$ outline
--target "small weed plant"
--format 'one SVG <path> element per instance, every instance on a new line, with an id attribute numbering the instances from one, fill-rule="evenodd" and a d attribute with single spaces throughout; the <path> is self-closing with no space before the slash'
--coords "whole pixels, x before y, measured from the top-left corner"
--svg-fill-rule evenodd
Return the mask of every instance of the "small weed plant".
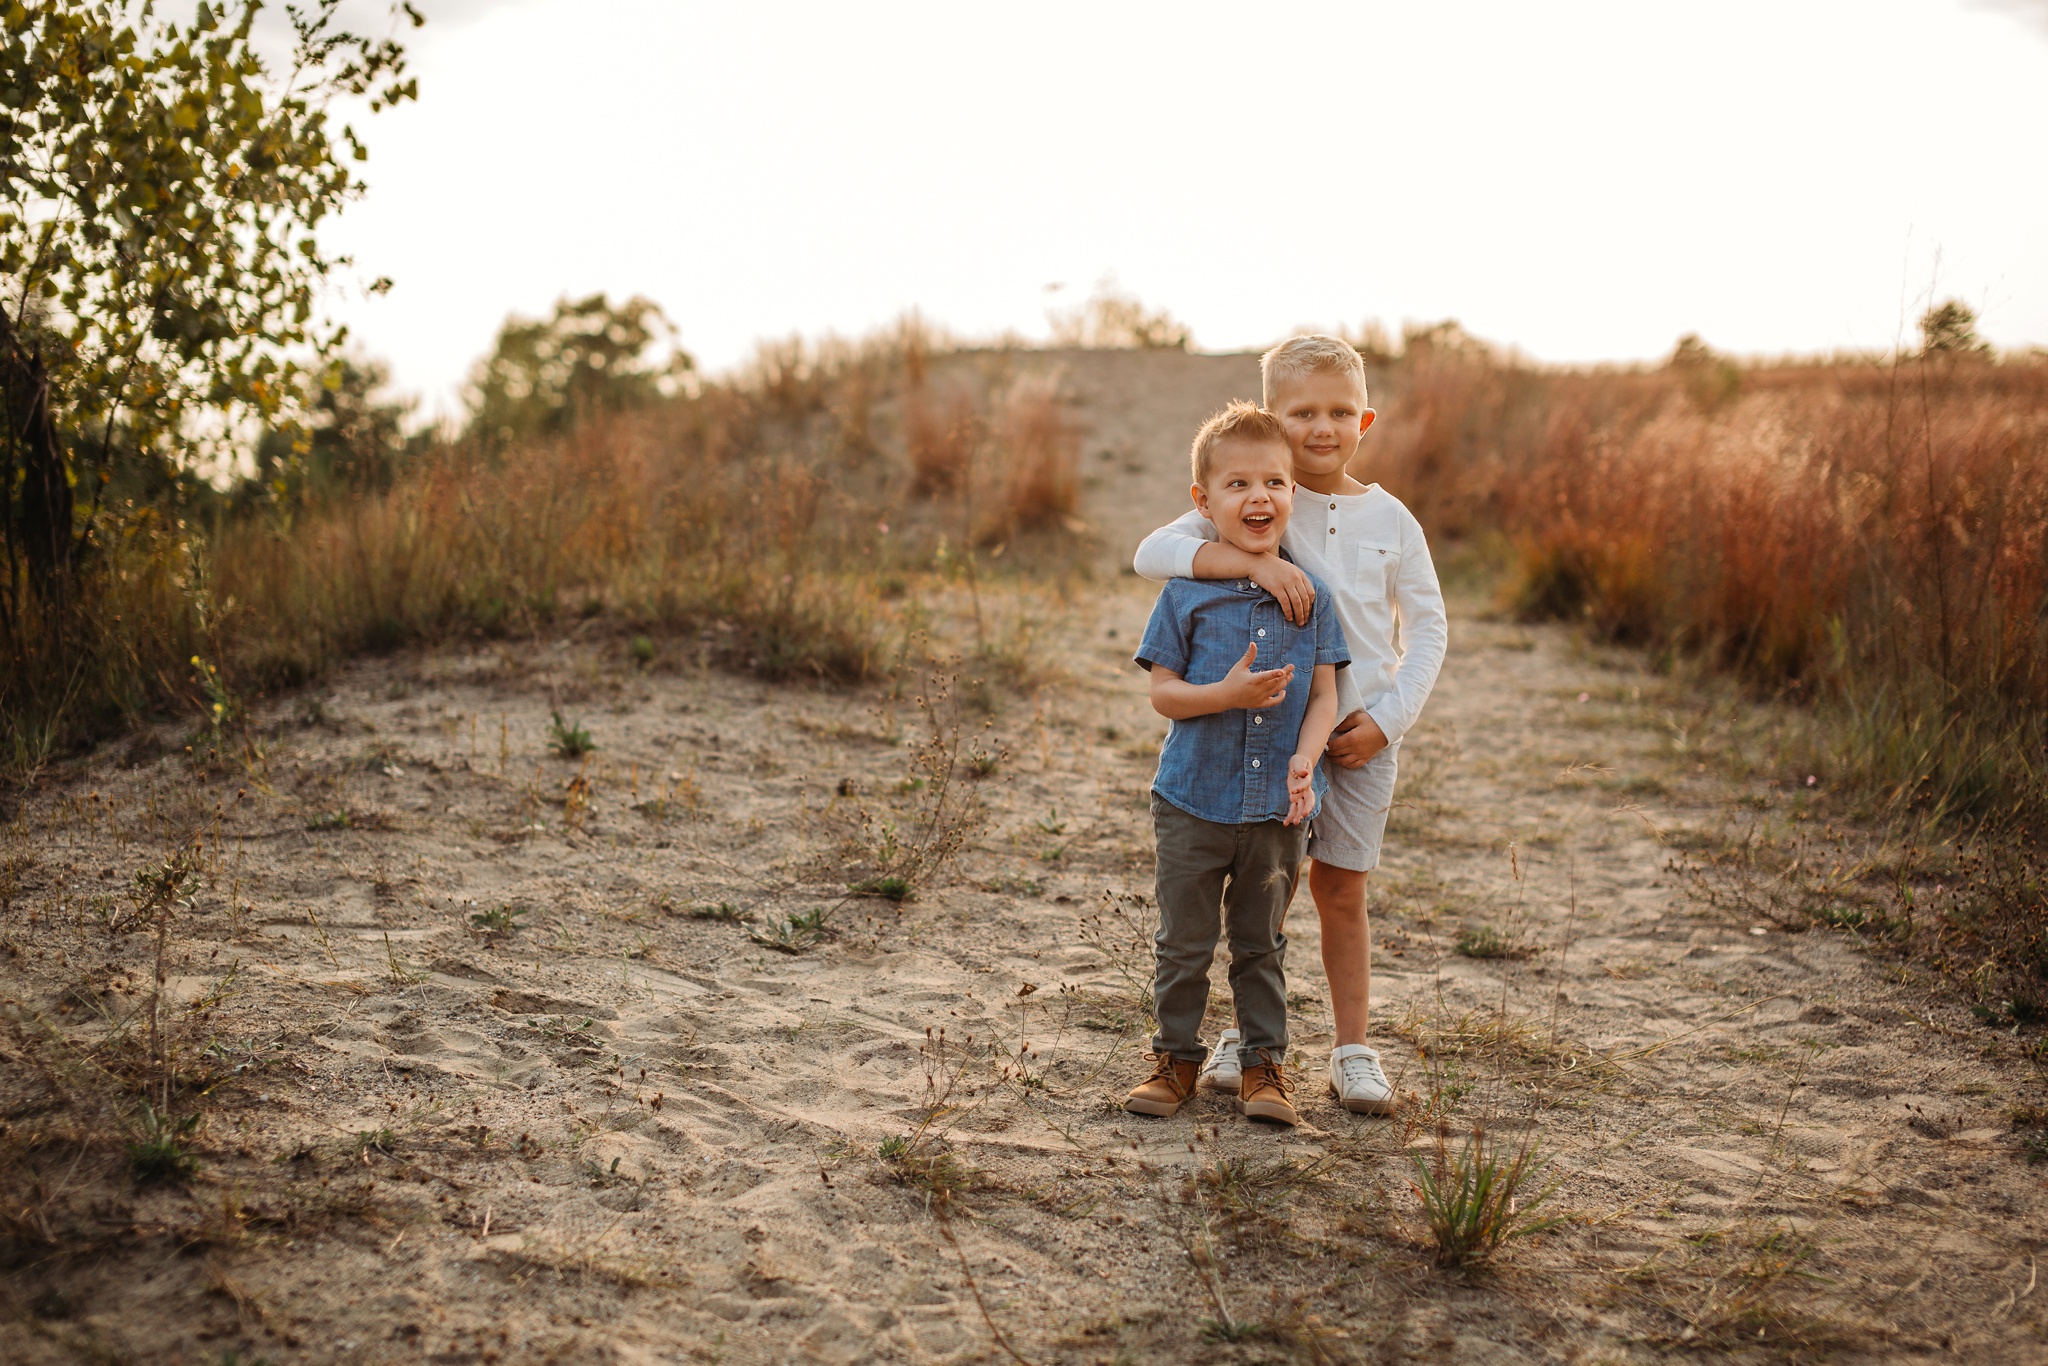
<path id="1" fill-rule="evenodd" d="M 519 918 L 529 913 L 527 908 L 503 904 L 472 914 L 470 920 L 472 927 L 485 937 L 507 935 L 520 928 Z"/>
<path id="2" fill-rule="evenodd" d="M 550 749 L 558 756 L 564 758 L 579 758 L 594 751 L 597 747 L 590 733 L 580 722 L 572 723 L 565 720 L 559 711 L 551 712 L 551 721 L 548 740 Z"/>
<path id="3" fill-rule="evenodd" d="M 190 660 L 198 686 L 205 698 L 204 727 L 195 746 L 195 752 L 202 748 L 212 754 L 224 752 L 228 731 L 241 717 L 240 705 L 228 687 L 218 667 L 195 654 Z"/>
<path id="4" fill-rule="evenodd" d="M 144 1100 L 139 1119 L 140 1136 L 127 1146 L 131 1176 L 138 1186 L 157 1184 L 179 1184 L 196 1174 L 199 1163 L 188 1147 L 203 1118 L 197 1113 L 173 1117 L 160 1112 Z"/>
<path id="5" fill-rule="evenodd" d="M 979 1056 L 970 1048 L 949 1043 L 945 1031 L 928 1029 L 919 1053 L 924 1076 L 922 1118 L 910 1132 L 885 1139 L 876 1151 L 898 1181 L 921 1188 L 938 1199 L 947 1199 L 985 1184 L 981 1173 L 960 1159 L 951 1149 L 946 1136 L 956 1122 L 977 1105 L 961 1105 L 960 1101 L 972 1096 L 973 1088 L 966 1086 L 966 1074 Z"/>
<path id="6" fill-rule="evenodd" d="M 1081 917 L 1078 929 L 1080 941 L 1100 955 L 1119 981 L 1119 989 L 1107 994 L 1061 985 L 1061 991 L 1086 1012 L 1078 1022 L 1082 1027 L 1107 1032 L 1123 1033 L 1146 1026 L 1152 1018 L 1153 949 L 1146 898 L 1142 894 L 1103 892 L 1096 913 Z"/>
<path id="7" fill-rule="evenodd" d="M 1416 1174 L 1411 1186 L 1421 1203 L 1439 1267 L 1461 1267 L 1483 1262 L 1509 1241 L 1564 1224 L 1568 1219 L 1538 1216 L 1536 1212 L 1556 1187 L 1537 1185 L 1544 1168 L 1535 1134 L 1507 1147 L 1475 1125 L 1465 1143 L 1454 1152 L 1441 1127 L 1429 1152 L 1412 1154 Z"/>
<path id="8" fill-rule="evenodd" d="M 1515 960 L 1531 957 L 1537 949 L 1521 938 L 1507 934 L 1489 924 L 1462 931 L 1453 948 L 1458 955 L 1478 960 Z"/>
<path id="9" fill-rule="evenodd" d="M 771 922 L 765 927 L 748 930 L 748 937 L 752 942 L 785 953 L 800 954 L 816 946 L 830 935 L 829 912 L 822 906 L 806 912 L 790 914 Z"/>
<path id="10" fill-rule="evenodd" d="M 903 901 L 918 886 L 931 883 L 987 821 L 987 803 L 961 778 L 986 758 L 993 774 L 1001 753 L 989 751 L 978 736 L 965 734 L 951 675 L 934 672 L 914 701 L 926 721 L 926 735 L 912 755 L 913 775 L 897 788 L 907 808 L 887 819 L 863 807 L 861 815 L 863 834 L 848 851 L 874 870 L 856 886 L 861 892 Z"/>
<path id="11" fill-rule="evenodd" d="M 751 914 L 730 902 L 700 903 L 690 908 L 689 915 L 694 919 L 733 924 L 743 923 L 752 919 Z"/>

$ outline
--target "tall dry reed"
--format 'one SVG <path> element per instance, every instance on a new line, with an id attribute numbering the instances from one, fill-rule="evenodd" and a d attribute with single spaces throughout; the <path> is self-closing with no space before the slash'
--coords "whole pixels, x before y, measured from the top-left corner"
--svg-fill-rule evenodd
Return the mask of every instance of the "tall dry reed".
<path id="1" fill-rule="evenodd" d="M 933 562 L 939 540 L 986 542 L 1069 526 L 1078 498 L 1078 440 L 1052 379 L 1017 378 L 1002 355 L 968 356 L 934 384 L 928 370 L 943 342 L 913 320 L 863 341 L 767 343 L 735 376 L 656 407 L 593 419 L 561 438 L 498 450 L 457 443 L 428 452 L 386 489 L 262 507 L 232 498 L 181 516 L 148 506 L 119 509 L 110 519 L 79 610 L 47 621 L 28 619 L 0 667 L 0 759 L 15 776 L 34 771 L 55 754 L 139 720 L 183 712 L 207 719 L 213 705 L 309 680 L 353 653 L 472 636 L 538 636 L 566 620 L 601 614 L 640 627 L 695 633 L 706 656 L 768 678 L 860 679 L 875 665 L 881 581 Z"/>
<path id="2" fill-rule="evenodd" d="M 1974 817 L 1992 813 L 2042 787 L 2048 673 L 2048 365 L 1963 358 L 1759 367 L 1739 371 L 1739 387 L 1706 389 L 1681 367 L 1649 372 L 1543 373 L 1473 349 L 1425 349 L 1396 365 L 1384 404 L 1393 419 L 1380 454 L 1385 480 L 1438 529 L 1503 531 L 1514 546 L 1516 599 L 1525 612 L 1582 618 L 1610 638 L 1702 654 L 1761 686 L 1817 700 L 1849 721 L 1840 731 L 1843 768 L 1876 784 L 1885 803 Z"/>
<path id="3" fill-rule="evenodd" d="M 1433 532 L 1471 532 L 1509 548 L 1511 597 L 1524 614 L 1579 619 L 1606 637 L 1719 664 L 1761 691 L 1811 703 L 1816 754 L 1777 756 L 1799 786 L 1809 763 L 1894 845 L 1868 860 L 1888 910 L 1863 924 L 1955 981 L 1985 1019 L 2004 1024 L 2048 1020 L 2048 517 L 2048 363 L 1966 353 L 1739 368 L 1692 345 L 1659 371 L 1558 373 L 1511 363 L 1452 334 L 1430 333 L 1387 366 L 1380 404 L 1389 417 L 1372 472 L 1413 504 Z M 1838 922 L 1840 888 L 1802 883 L 1798 842 L 1748 851 L 1819 920 Z"/>
<path id="4" fill-rule="evenodd" d="M 795 462 L 767 461 L 711 468 L 679 456 L 656 416 L 639 416 L 588 425 L 557 445 L 524 448 L 493 462 L 452 450 L 386 496 L 342 504 L 283 525 L 249 521 L 224 528 L 211 545 L 215 594 L 231 614 L 222 623 L 237 676 L 259 682 L 303 678 L 356 651 L 472 633 L 533 633 L 560 619 L 601 613 L 674 631 L 746 626 L 718 637 L 719 656 L 770 677 L 804 674 L 843 679 L 864 676 L 873 650 L 862 596 L 842 581 L 841 570 L 875 538 L 858 532 L 843 490 L 825 491 L 819 474 Z"/>
<path id="5" fill-rule="evenodd" d="M 1080 434 L 1061 396 L 1059 374 L 1029 373 L 1018 376 L 998 397 L 991 426 L 990 472 L 996 495 L 981 529 L 982 540 L 1000 540 L 1024 530 L 1056 530 L 1073 522 L 1079 508 L 1080 481 L 1079 458 Z"/>

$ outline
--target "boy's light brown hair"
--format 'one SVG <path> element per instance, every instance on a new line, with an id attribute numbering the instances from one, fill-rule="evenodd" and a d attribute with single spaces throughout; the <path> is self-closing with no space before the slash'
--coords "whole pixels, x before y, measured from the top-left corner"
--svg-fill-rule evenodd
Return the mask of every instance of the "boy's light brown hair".
<path id="1" fill-rule="evenodd" d="M 1234 400 L 1206 421 L 1195 436 L 1191 450 L 1191 466 L 1194 482 L 1206 486 L 1216 450 L 1226 441 L 1276 442 L 1285 448 L 1289 445 L 1285 426 L 1279 418 L 1264 408 L 1243 400 Z"/>
<path id="2" fill-rule="evenodd" d="M 1269 405 L 1273 402 L 1276 386 L 1311 374 L 1328 372 L 1349 375 L 1357 385 L 1362 405 L 1367 393 L 1364 364 L 1358 352 L 1343 339 L 1323 334 L 1308 334 L 1293 337 L 1266 352 L 1261 359 L 1263 399 Z"/>

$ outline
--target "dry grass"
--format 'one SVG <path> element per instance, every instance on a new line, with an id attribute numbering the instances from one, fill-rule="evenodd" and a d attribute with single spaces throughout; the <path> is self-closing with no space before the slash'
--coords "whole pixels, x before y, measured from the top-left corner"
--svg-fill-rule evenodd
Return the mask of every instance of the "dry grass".
<path id="1" fill-rule="evenodd" d="M 86 1015 L 85 1023 L 59 1022 L 13 998 L 0 1002 L 0 1103 L 9 1119 L 0 1124 L 0 1265 L 12 1268 L 89 1253 L 124 1241 L 129 1231 L 104 1218 L 110 1193 L 156 1185 L 181 1186 L 196 1172 L 208 1098 L 228 1075 L 212 1026 L 213 997 L 171 1012 L 154 991 L 127 1012 L 83 988 L 66 1000 L 64 1015 Z"/>
<path id="2" fill-rule="evenodd" d="M 1061 399 L 1057 375 L 1021 375 L 1002 397 L 993 431 L 1001 492 L 997 514 L 983 533 L 985 537 L 1004 537 L 1021 530 L 1059 529 L 1072 521 L 1079 507 L 1079 435 Z"/>
<path id="3" fill-rule="evenodd" d="M 920 383 L 907 388 L 903 401 L 905 446 L 912 473 L 912 492 L 927 497 L 957 493 L 966 486 L 972 466 L 974 453 L 983 436 L 984 416 L 973 392 L 959 384 L 932 392 Z"/>
<path id="4" fill-rule="evenodd" d="M 1825 701 L 1842 712 L 1840 768 L 1872 778 L 1889 804 L 1975 814 L 2010 798 L 2041 762 L 2048 701 L 2048 365 L 1947 359 L 1758 367 L 1739 372 L 1739 390 L 1704 402 L 1688 368 L 1644 372 L 1544 373 L 1506 363 L 1474 344 L 1414 346 L 1390 371 L 1387 434 L 1373 459 L 1386 484 L 1414 504 L 1434 534 L 1502 531 L 1514 546 L 1514 599 L 1527 613 L 1584 618 L 1608 638 L 1705 654 L 1759 685 Z"/>
<path id="5" fill-rule="evenodd" d="M 1738 833 L 1680 861 L 1698 899 L 1750 922 L 1768 922 L 1795 932 L 1817 925 L 1850 934 L 1877 948 L 1918 959 L 1942 973 L 1987 1024 L 2033 1026 L 2048 1022 L 2048 926 L 2043 923 L 2048 860 L 2026 801 L 2003 819 L 1979 822 L 1952 839 L 1913 823 L 1878 831 L 1773 820 L 1759 813 Z"/>
<path id="6" fill-rule="evenodd" d="M 1764 694 L 1815 704 L 1810 738 L 1767 759 L 1785 786 L 1813 787 L 1861 824 L 1893 827 L 1906 842 L 1964 844 L 1957 866 L 1923 863 L 1921 884 L 1882 889 L 1931 910 L 1933 954 L 1968 975 L 1988 964 L 1997 981 L 1988 990 L 2013 1017 L 2048 1011 L 2048 898 L 2043 898 L 2037 833 L 2048 819 L 2048 364 L 1970 354 L 1737 367 L 1697 348 L 1652 371 L 1546 372 L 1506 360 L 1448 327 L 1412 334 L 1402 355 L 1388 358 L 1373 473 L 1413 505 L 1433 533 L 1491 537 L 1509 559 L 1509 600 L 1522 614 L 1581 620 L 1602 637 L 1712 662 Z"/>
<path id="7" fill-rule="evenodd" d="M 858 680 L 880 670 L 907 580 L 936 568 L 977 588 L 982 568 L 960 549 L 1075 527 L 1078 438 L 1053 378 L 1012 377 L 1003 361 L 948 366 L 945 388 L 927 380 L 934 339 L 909 324 L 861 343 L 767 345 L 739 375 L 652 409 L 591 420 L 565 437 L 500 451 L 453 444 L 427 452 L 385 491 L 282 506 L 248 498 L 183 513 L 135 505 L 114 511 L 77 604 L 59 613 L 25 601 L 0 627 L 0 766 L 21 777 L 81 743 L 168 713 L 195 716 L 194 755 L 232 758 L 241 699 L 315 678 L 349 655 L 456 636 L 535 638 L 599 617 L 646 637 L 645 654 L 739 668 L 767 679 Z"/>
<path id="8" fill-rule="evenodd" d="M 1706 1352 L 1764 1350 L 1786 1359 L 1805 1360 L 1854 1347 L 1862 1335 L 1847 1315 L 1833 1279 L 1822 1272 L 1820 1243 L 1787 1222 L 1755 1221 L 1696 1234 L 1674 1255 L 1661 1254 L 1623 1274 L 1613 1298 L 1648 1311 L 1653 1327 L 1648 1339 L 1657 1345 Z"/>

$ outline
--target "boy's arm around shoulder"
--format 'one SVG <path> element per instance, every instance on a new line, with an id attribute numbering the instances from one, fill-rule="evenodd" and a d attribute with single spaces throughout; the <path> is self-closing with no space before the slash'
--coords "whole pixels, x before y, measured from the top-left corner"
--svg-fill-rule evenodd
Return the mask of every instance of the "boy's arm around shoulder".
<path id="1" fill-rule="evenodd" d="M 1215 525 L 1193 508 L 1180 517 L 1149 534 L 1139 545 L 1134 555 L 1133 567 L 1138 576 L 1155 581 L 1199 577 L 1194 571 L 1198 551 L 1206 544 L 1216 543 Z"/>
<path id="2" fill-rule="evenodd" d="M 1448 621 L 1441 589 L 1423 528 L 1410 512 L 1402 506 L 1401 559 L 1394 587 L 1394 600 L 1400 623 L 1402 656 L 1391 691 L 1366 711 L 1392 744 L 1400 740 L 1415 725 L 1441 671 L 1448 645 Z"/>
<path id="3" fill-rule="evenodd" d="M 1298 625 L 1307 625 L 1316 595 L 1308 574 L 1276 554 L 1253 555 L 1219 541 L 1214 523 L 1193 509 L 1145 537 L 1134 554 L 1133 569 L 1139 576 L 1156 581 L 1184 578 L 1215 580 L 1239 578 L 1250 579 L 1275 597 L 1288 619 Z"/>

